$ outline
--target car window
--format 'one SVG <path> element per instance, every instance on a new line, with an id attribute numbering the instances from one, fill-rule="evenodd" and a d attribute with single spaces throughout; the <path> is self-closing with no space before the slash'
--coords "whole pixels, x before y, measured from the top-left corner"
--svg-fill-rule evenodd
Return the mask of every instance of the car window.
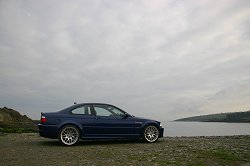
<path id="1" fill-rule="evenodd" d="M 80 114 L 87 115 L 91 115 L 91 111 L 90 106 L 80 106 L 82 107 L 78 107 L 73 110 L 72 109 L 72 114 Z"/>
<path id="2" fill-rule="evenodd" d="M 125 113 L 118 109 L 114 107 L 106 105 L 94 105 L 95 113 L 96 111 L 96 116 L 114 116 L 123 117 Z"/>
<path id="3" fill-rule="evenodd" d="M 98 106 L 94 106 L 94 108 L 96 112 L 96 116 L 110 116 L 113 114 L 111 112 L 104 108 Z"/>
<path id="4" fill-rule="evenodd" d="M 125 113 L 122 111 L 114 107 L 108 107 L 108 109 L 112 111 L 114 116 L 117 116 L 124 117 Z"/>

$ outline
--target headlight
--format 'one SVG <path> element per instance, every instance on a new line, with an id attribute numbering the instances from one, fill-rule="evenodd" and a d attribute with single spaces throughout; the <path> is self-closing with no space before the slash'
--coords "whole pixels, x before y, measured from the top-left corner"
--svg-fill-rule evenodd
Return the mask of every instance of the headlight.
<path id="1" fill-rule="evenodd" d="M 160 123 L 160 127 L 162 127 L 162 123 Z"/>

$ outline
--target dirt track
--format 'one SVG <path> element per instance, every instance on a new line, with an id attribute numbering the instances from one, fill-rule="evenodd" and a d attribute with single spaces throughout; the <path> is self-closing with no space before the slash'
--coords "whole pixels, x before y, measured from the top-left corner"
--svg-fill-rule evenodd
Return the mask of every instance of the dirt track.
<path id="1" fill-rule="evenodd" d="M 0 165 L 118 165 L 198 165 L 241 165 L 250 162 L 250 136 L 213 137 L 169 137 L 161 139 L 156 143 L 150 144 L 127 141 L 91 142 L 79 142 L 76 146 L 70 147 L 62 146 L 58 141 L 39 137 L 38 134 L 32 133 L 27 133 L 25 134 L 8 134 L 4 136 L 0 136 Z"/>

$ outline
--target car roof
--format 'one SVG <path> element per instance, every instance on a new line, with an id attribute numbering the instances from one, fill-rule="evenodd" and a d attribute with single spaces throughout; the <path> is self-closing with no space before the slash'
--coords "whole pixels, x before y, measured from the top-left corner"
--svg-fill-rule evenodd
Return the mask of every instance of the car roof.
<path id="1" fill-rule="evenodd" d="M 87 105 L 107 105 L 115 107 L 121 110 L 121 109 L 111 104 L 103 103 L 78 103 L 80 104 L 75 104 L 64 109 L 63 109 L 60 111 L 58 112 L 64 113 L 76 108 L 80 106 Z"/>
<path id="2" fill-rule="evenodd" d="M 87 102 L 89 103 L 79 103 L 73 104 L 78 106 L 85 105 L 96 105 L 94 104 L 101 105 L 109 105 L 114 106 L 114 105 L 106 103 L 99 103 L 95 102 L 91 103 Z"/>

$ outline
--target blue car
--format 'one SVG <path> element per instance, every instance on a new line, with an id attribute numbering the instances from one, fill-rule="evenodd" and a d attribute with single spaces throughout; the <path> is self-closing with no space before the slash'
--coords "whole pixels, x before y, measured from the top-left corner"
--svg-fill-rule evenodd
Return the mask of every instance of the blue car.
<path id="1" fill-rule="evenodd" d="M 119 108 L 109 104 L 95 103 L 85 103 L 83 104 L 76 104 L 60 111 L 56 112 L 45 113 L 41 113 L 41 122 L 38 126 L 40 136 L 55 139 L 59 139 L 61 143 L 68 146 L 76 144 L 80 139 L 87 139 L 91 140 L 100 139 L 135 139 L 142 140 L 146 142 L 151 143 L 156 142 L 158 138 L 163 137 L 164 130 L 161 125 L 159 121 L 135 117 L 127 113 Z"/>

